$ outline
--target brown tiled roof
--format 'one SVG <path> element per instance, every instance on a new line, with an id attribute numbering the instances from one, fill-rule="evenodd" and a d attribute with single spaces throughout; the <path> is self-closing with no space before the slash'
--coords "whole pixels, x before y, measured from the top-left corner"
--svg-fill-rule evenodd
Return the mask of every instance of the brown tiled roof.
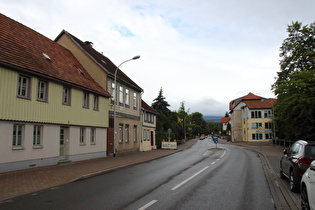
<path id="1" fill-rule="evenodd" d="M 220 123 L 225 123 L 229 122 L 231 118 L 229 117 L 224 117 L 220 119 Z"/>
<path id="2" fill-rule="evenodd" d="M 245 100 L 244 102 L 249 109 L 268 109 L 272 108 L 273 105 L 276 101 L 276 99 L 264 99 L 260 100 L 254 100 L 248 101 L 250 100 Z"/>
<path id="3" fill-rule="evenodd" d="M 259 100 L 263 98 L 258 96 L 250 92 L 250 93 L 242 97 L 232 100 L 229 105 L 230 110 L 234 109 L 239 103 L 245 100 Z"/>
<path id="4" fill-rule="evenodd" d="M 148 105 L 145 101 L 141 100 L 141 105 L 143 109 L 150 112 L 154 114 L 158 114 L 158 113 L 155 109 Z"/>
<path id="5" fill-rule="evenodd" d="M 273 104 L 278 100 L 276 99 L 271 98 L 267 99 L 250 93 L 249 94 L 231 101 L 229 105 L 230 110 L 234 109 L 240 102 L 244 102 L 249 109 L 259 109 L 259 108 L 263 109 L 268 108 L 272 108 Z"/>
<path id="6" fill-rule="evenodd" d="M 38 75 L 62 82 L 88 90 L 92 92 L 100 94 L 110 98 L 110 94 L 107 92 L 97 83 L 93 79 L 73 55 L 70 51 L 53 41 L 28 27 L 1 14 L 0 15 L 0 65 Z M 44 57 L 43 53 L 49 56 L 49 59 Z"/>
<path id="7" fill-rule="evenodd" d="M 90 46 L 90 42 L 88 43 L 82 41 L 68 32 L 64 30 L 56 37 L 55 41 L 56 41 L 64 34 L 65 34 L 80 48 L 89 56 L 94 60 L 95 60 L 98 65 L 109 74 L 110 77 L 114 78 L 115 71 L 117 67 L 112 61 L 102 54 L 97 51 L 92 47 Z M 117 80 L 131 86 L 140 92 L 144 91 L 132 80 L 123 72 L 119 69 L 119 71 L 117 71 Z"/>

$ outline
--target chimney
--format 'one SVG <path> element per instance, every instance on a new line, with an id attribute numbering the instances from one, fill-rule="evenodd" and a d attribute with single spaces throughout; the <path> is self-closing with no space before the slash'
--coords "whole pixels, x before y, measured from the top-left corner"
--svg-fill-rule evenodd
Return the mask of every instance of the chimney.
<path id="1" fill-rule="evenodd" d="M 85 41 L 85 43 L 91 47 L 93 47 L 93 43 L 90 41 Z"/>

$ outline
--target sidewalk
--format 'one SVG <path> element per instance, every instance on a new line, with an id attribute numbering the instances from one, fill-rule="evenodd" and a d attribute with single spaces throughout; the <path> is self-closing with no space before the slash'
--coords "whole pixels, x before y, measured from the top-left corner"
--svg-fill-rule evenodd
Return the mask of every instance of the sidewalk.
<path id="1" fill-rule="evenodd" d="M 0 173 L 0 202 L 21 195 L 34 192 L 45 189 L 54 187 L 80 179 L 99 174 L 118 168 L 143 162 L 166 156 L 186 149 L 192 146 L 199 139 L 194 139 L 186 142 L 186 143 L 179 145 L 177 150 L 155 150 L 143 152 L 139 152 L 121 156 L 113 157 L 108 157 L 76 162 L 67 164 L 35 168 L 11 172 Z M 266 156 L 270 156 L 281 157 L 282 155 L 283 147 L 275 146 L 271 143 L 265 143 L 261 144 L 257 143 L 234 143 L 228 142 L 221 138 L 219 144 L 229 144 L 246 148 L 260 153 Z"/>
<path id="2" fill-rule="evenodd" d="M 179 145 L 177 150 L 155 150 L 143 152 L 139 152 L 115 157 L 107 157 L 83 161 L 73 162 L 73 163 L 28 169 L 10 172 L 0 173 L 0 202 L 21 195 L 34 192 L 45 189 L 54 187 L 80 179 L 99 174 L 115 169 L 163 157 L 186 149 L 192 146 L 199 139 L 194 139 L 186 142 L 186 143 Z"/>

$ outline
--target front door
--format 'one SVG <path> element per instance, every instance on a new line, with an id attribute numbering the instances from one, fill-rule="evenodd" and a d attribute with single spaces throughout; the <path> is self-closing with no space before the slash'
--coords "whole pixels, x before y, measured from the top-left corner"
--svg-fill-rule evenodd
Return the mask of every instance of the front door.
<path id="1" fill-rule="evenodd" d="M 66 146 L 68 145 L 66 143 L 67 139 L 67 128 L 63 127 L 61 127 L 60 130 L 60 137 L 59 141 L 60 143 L 59 156 L 59 160 L 66 160 L 67 150 Z"/>

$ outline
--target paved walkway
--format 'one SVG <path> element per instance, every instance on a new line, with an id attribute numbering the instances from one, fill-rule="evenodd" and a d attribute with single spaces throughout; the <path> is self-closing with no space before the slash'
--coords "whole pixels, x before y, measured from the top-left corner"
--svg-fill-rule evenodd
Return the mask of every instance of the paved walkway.
<path id="1" fill-rule="evenodd" d="M 191 147 L 199 139 L 194 139 L 186 142 L 186 143 L 179 145 L 177 150 L 156 150 L 141 152 L 115 157 L 108 157 L 76 162 L 67 164 L 35 168 L 11 172 L 0 173 L 0 203 L 11 198 L 25 194 L 35 192 L 44 189 L 50 188 L 91 176 L 122 167 L 155 159 L 166 156 Z M 267 156 L 281 157 L 282 153 L 283 147 L 275 146 L 270 143 L 259 144 L 257 143 L 231 143 L 224 140 L 220 140 L 220 143 L 241 146 L 255 151 Z"/>

